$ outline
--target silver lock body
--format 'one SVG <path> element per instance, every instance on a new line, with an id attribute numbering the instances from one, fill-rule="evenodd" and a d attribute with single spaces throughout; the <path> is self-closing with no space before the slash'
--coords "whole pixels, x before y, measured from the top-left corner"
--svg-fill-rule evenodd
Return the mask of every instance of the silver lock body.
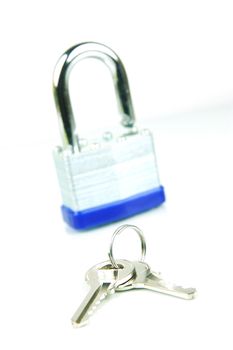
<path id="1" fill-rule="evenodd" d="M 74 151 L 70 148 L 63 149 L 58 147 L 54 152 L 54 158 L 59 182 L 64 205 L 76 212 L 126 199 L 139 194 L 159 187 L 160 185 L 152 135 L 148 130 L 143 130 L 138 132 L 118 137 L 109 141 L 103 141 L 83 147 L 81 151 Z"/>

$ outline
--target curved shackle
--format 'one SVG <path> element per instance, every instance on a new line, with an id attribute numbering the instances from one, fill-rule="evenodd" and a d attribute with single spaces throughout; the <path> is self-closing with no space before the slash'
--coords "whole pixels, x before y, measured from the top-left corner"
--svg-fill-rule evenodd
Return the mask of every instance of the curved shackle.
<path id="1" fill-rule="evenodd" d="M 69 90 L 69 79 L 70 73 L 75 64 L 81 60 L 87 58 L 94 58 L 98 59 L 107 65 L 112 75 L 113 80 L 118 104 L 118 108 L 122 118 L 121 122 L 123 126 L 131 128 L 134 125 L 135 119 L 127 75 L 123 65 L 119 57 L 108 47 L 102 44 L 93 42 L 85 42 L 74 46 L 69 49 L 61 56 L 56 65 L 53 78 L 53 89 L 56 106 L 59 117 L 62 137 L 64 146 L 71 145 L 73 149 L 76 148 L 80 149 L 77 135 L 76 134 L 76 125 L 71 104 Z"/>

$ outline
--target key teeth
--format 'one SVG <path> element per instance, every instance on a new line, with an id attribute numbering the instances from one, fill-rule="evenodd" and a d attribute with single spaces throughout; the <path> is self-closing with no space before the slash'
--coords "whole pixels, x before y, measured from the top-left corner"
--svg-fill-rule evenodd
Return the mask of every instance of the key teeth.
<path id="1" fill-rule="evenodd" d="M 77 322 L 71 319 L 72 324 L 74 328 L 80 328 L 88 324 L 90 316 L 91 318 L 93 314 L 96 309 L 101 302 L 106 298 L 109 293 L 108 289 L 107 291 L 103 292 L 102 293 L 100 296 L 88 311 L 85 318 L 84 317 L 81 321 Z"/>
<path id="2" fill-rule="evenodd" d="M 102 301 L 106 298 L 109 293 L 107 292 L 108 291 L 104 292 L 101 296 L 95 303 L 96 304 L 93 304 L 91 309 L 88 312 L 88 317 L 91 317 L 96 309 Z"/>
<path id="3" fill-rule="evenodd" d="M 196 289 L 191 287 L 187 287 L 187 288 L 184 287 L 179 285 L 178 287 L 178 285 L 174 285 L 174 288 L 178 290 L 185 290 L 188 294 L 192 294 L 196 292 Z"/>

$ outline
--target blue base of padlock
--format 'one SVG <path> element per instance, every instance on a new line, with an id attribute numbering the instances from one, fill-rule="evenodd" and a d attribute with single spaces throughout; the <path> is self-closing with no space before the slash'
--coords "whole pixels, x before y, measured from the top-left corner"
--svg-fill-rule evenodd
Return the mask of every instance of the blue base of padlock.
<path id="1" fill-rule="evenodd" d="M 65 206 L 61 207 L 63 217 L 65 222 L 70 226 L 75 229 L 80 230 L 85 230 L 89 229 L 114 222 L 137 214 L 148 210 L 158 206 L 162 204 L 165 200 L 165 195 L 163 186 L 158 187 L 158 188 L 145 192 L 132 196 L 126 199 L 117 201 L 112 203 L 76 212 Z"/>

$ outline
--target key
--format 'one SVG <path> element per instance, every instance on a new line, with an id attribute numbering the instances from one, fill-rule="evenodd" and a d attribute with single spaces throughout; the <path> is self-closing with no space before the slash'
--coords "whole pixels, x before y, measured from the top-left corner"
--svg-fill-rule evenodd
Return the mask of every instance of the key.
<path id="1" fill-rule="evenodd" d="M 132 289 L 146 289 L 170 295 L 184 299 L 193 299 L 196 294 L 196 288 L 184 288 L 164 281 L 159 273 L 152 272 L 148 264 L 142 262 L 138 262 L 133 262 L 136 272 L 136 276 L 131 279 L 125 283 L 118 285 L 116 291 L 122 291 Z"/>
<path id="2" fill-rule="evenodd" d="M 115 292 L 115 288 L 117 288 L 119 284 L 123 284 L 135 276 L 136 272 L 134 266 L 131 262 L 124 260 L 117 260 L 118 268 L 114 268 L 109 260 L 94 266 L 86 273 L 86 280 L 90 286 L 90 290 L 80 306 L 77 310 L 73 316 L 71 320 L 74 327 L 80 327 L 86 324 L 89 318 L 98 305 L 103 300 L 109 295 Z"/>

